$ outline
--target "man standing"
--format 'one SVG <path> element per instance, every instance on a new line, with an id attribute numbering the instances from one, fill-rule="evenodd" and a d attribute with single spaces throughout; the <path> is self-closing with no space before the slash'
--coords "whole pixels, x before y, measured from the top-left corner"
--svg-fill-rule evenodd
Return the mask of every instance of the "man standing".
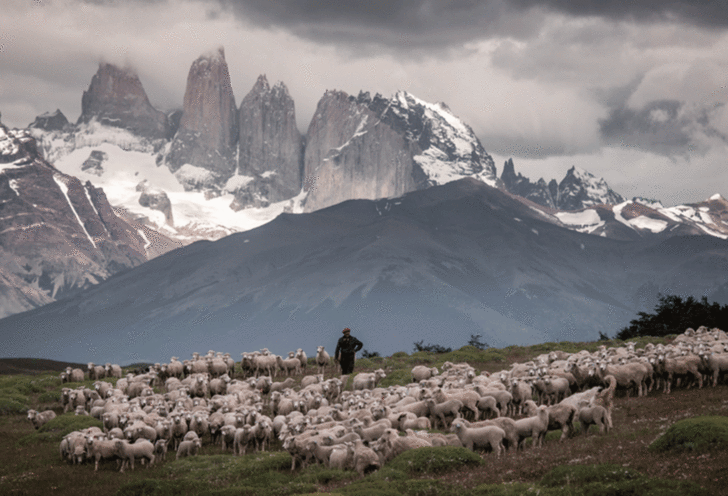
<path id="1" fill-rule="evenodd" d="M 344 328 L 342 332 L 343 336 L 338 340 L 334 357 L 340 362 L 342 375 L 347 375 L 353 372 L 356 352 L 362 348 L 363 344 L 356 338 L 350 335 L 351 331 L 349 328 Z"/>

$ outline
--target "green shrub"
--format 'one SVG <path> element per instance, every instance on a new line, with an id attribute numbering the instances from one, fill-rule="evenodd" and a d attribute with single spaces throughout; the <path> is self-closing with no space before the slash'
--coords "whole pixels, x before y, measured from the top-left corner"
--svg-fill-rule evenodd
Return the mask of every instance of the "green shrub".
<path id="1" fill-rule="evenodd" d="M 398 369 L 388 372 L 387 371 L 387 375 L 379 384 L 379 386 L 385 388 L 394 385 L 406 385 L 412 382 L 412 378 L 411 369 Z"/>
<path id="2" fill-rule="evenodd" d="M 473 496 L 512 496 L 531 495 L 548 496 L 553 494 L 552 490 L 542 488 L 530 483 L 505 483 L 501 484 L 485 484 L 478 486 L 469 492 Z"/>
<path id="3" fill-rule="evenodd" d="M 650 445 L 650 450 L 661 452 L 670 450 L 705 451 L 716 448 L 728 448 L 728 417 L 720 416 L 704 416 L 681 420 L 672 425 L 666 432 Z"/>
<path id="4" fill-rule="evenodd" d="M 29 408 L 29 401 L 28 397 L 16 391 L 0 391 L 0 414 L 2 415 L 21 414 L 26 413 Z"/>
<path id="5" fill-rule="evenodd" d="M 390 468 L 413 474 L 437 474 L 462 468 L 479 466 L 484 464 L 482 458 L 477 454 L 463 447 L 445 446 L 441 447 L 425 447 L 406 451 L 393 459 L 389 464 Z"/>
<path id="6" fill-rule="evenodd" d="M 402 351 L 398 352 L 397 352 L 391 355 L 391 358 L 406 358 L 409 356 L 406 352 Z"/>
<path id="7" fill-rule="evenodd" d="M 22 438 L 19 442 L 22 445 L 41 442 L 59 442 L 68 434 L 74 431 L 82 430 L 91 427 L 96 427 L 103 428 L 102 422 L 95 418 L 88 416 L 76 415 L 72 413 L 68 413 L 56 417 L 45 424 L 37 431 Z"/>
<path id="8" fill-rule="evenodd" d="M 437 480 L 429 479 L 416 479 L 400 482 L 395 484 L 401 493 L 410 496 L 461 496 L 465 492 L 462 486 L 457 486 Z"/>

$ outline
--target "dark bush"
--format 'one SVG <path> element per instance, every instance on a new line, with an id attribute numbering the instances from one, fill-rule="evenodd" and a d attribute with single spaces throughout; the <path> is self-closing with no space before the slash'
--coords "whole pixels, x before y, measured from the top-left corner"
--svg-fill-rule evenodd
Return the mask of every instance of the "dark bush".
<path id="1" fill-rule="evenodd" d="M 685 451 L 705 451 L 717 448 L 728 449 L 728 417 L 718 416 L 704 416 L 681 420 L 672 425 L 667 431 L 650 445 L 650 450 L 661 452 L 670 450 Z"/>
<path id="2" fill-rule="evenodd" d="M 425 447 L 406 451 L 392 460 L 389 465 L 393 469 L 414 474 L 437 474 L 466 467 L 474 467 L 484 464 L 482 458 L 477 454 L 463 447 L 446 446 L 442 447 Z"/>

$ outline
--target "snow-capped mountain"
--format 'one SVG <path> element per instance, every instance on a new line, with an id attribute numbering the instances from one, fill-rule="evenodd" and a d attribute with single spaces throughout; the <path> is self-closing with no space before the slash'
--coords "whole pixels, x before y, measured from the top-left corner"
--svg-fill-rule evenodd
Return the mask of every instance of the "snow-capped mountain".
<path id="1" fill-rule="evenodd" d="M 173 241 L 143 225 L 127 222 L 116 216 L 103 191 L 89 181 L 81 182 L 77 177 L 63 173 L 42 158 L 38 152 L 35 140 L 27 130 L 11 130 L 0 124 L 0 274 L 0 317 L 37 307 L 97 283 L 120 271 L 140 265 L 149 259 L 181 246 L 178 242 Z"/>

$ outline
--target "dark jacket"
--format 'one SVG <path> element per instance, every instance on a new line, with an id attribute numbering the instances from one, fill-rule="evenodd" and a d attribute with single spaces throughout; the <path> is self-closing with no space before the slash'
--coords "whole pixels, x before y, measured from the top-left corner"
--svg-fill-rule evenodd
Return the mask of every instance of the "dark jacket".
<path id="1" fill-rule="evenodd" d="M 363 343 L 356 338 L 350 335 L 351 336 L 343 336 L 338 340 L 336 350 L 334 356 L 337 360 L 340 352 L 342 356 L 347 355 L 352 356 L 363 347 Z"/>

